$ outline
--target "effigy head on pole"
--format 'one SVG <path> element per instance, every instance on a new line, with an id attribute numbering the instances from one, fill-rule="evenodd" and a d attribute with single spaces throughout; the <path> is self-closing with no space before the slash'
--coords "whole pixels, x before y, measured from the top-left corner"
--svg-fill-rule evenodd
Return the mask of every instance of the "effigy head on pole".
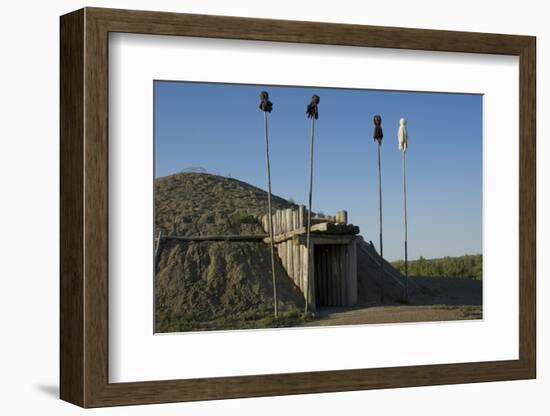
<path id="1" fill-rule="evenodd" d="M 398 141 L 399 149 L 403 152 L 407 151 L 408 143 L 408 135 L 407 128 L 406 126 L 407 122 L 405 118 L 401 118 L 397 136 L 398 136 Z"/>
<path id="2" fill-rule="evenodd" d="M 306 112 L 308 118 L 313 119 L 318 119 L 318 105 L 320 102 L 320 98 L 319 96 L 314 94 L 312 97 L 311 102 L 308 104 Z"/>
<path id="3" fill-rule="evenodd" d="M 382 120 L 380 115 L 375 115 L 373 118 L 374 125 L 374 129 L 373 136 L 374 140 L 378 142 L 380 146 L 383 138 L 383 134 L 382 125 L 381 127 Z"/>
<path id="4" fill-rule="evenodd" d="M 271 101 L 269 101 L 269 95 L 267 91 L 263 91 L 260 93 L 260 97 L 261 101 L 259 107 L 261 111 L 270 113 L 272 110 L 273 105 Z"/>

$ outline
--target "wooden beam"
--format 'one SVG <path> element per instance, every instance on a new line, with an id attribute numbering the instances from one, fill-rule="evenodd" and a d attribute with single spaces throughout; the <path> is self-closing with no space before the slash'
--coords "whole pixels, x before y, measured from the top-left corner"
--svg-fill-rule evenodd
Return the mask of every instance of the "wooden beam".
<path id="1" fill-rule="evenodd" d="M 259 234 L 257 235 L 217 235 L 195 236 L 162 236 L 161 239 L 164 240 L 173 240 L 193 242 L 194 241 L 242 241 L 263 242 L 267 239 L 269 242 L 269 238 L 267 234 Z"/>
<path id="2" fill-rule="evenodd" d="M 353 234 L 353 235 L 357 234 L 361 231 L 358 226 L 351 224 L 340 224 L 329 222 L 323 222 L 313 225 L 311 228 L 312 232 L 325 232 L 333 234 Z"/>
<path id="3" fill-rule="evenodd" d="M 274 235 L 274 243 L 277 244 L 282 243 L 288 240 L 293 239 L 298 233 L 295 231 L 289 231 L 291 232 L 281 233 L 283 234 Z M 270 240 L 271 241 L 269 236 L 265 236 L 263 240 L 266 243 L 270 243 Z"/>
<path id="4" fill-rule="evenodd" d="M 356 236 L 340 235 L 331 235 L 311 234 L 312 241 L 316 244 L 349 244 Z M 305 244 L 306 237 L 301 235 L 297 235 L 293 237 L 296 244 Z"/>

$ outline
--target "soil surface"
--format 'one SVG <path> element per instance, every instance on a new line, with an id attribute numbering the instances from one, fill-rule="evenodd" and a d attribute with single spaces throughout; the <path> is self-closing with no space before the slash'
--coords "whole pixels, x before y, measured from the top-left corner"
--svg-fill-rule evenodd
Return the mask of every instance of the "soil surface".
<path id="1" fill-rule="evenodd" d="M 481 319 L 482 315 L 481 306 L 455 305 L 451 306 L 447 305 L 395 305 L 393 306 L 376 306 L 359 309 L 355 308 L 323 308 L 319 309 L 314 320 L 308 321 L 303 323 L 304 326 L 327 326 L 348 325 L 390 323 L 424 322 L 464 320 Z"/>
<path id="2" fill-rule="evenodd" d="M 281 319 L 278 323 L 273 321 L 273 289 L 269 246 L 262 242 L 184 242 L 173 240 L 167 240 L 162 243 L 156 267 L 155 286 L 155 332 L 164 332 L 215 329 L 270 327 L 292 325 L 299 316 L 304 304 L 302 293 L 288 276 L 277 256 L 275 265 L 278 296 L 278 307 L 281 313 Z M 165 236 L 234 235 L 265 234 L 259 219 L 267 210 L 267 195 L 263 190 L 234 179 L 203 173 L 182 173 L 157 179 L 155 183 L 155 213 L 156 235 L 160 232 Z M 273 209 L 293 207 L 291 203 L 281 198 L 273 196 Z"/>

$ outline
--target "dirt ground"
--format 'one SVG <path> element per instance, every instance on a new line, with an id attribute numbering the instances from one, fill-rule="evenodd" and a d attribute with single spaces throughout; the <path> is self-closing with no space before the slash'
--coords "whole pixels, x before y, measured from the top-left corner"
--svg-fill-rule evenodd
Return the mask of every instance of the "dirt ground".
<path id="1" fill-rule="evenodd" d="M 360 298 L 357 305 L 353 307 L 325 307 L 318 308 L 313 321 L 304 322 L 303 326 L 324 326 L 364 324 L 445 321 L 482 319 L 482 282 L 470 279 L 435 277 L 409 277 L 410 296 L 408 304 L 397 304 L 383 305 L 375 304 L 367 298 Z"/>
<path id="2" fill-rule="evenodd" d="M 466 305 L 462 306 L 436 305 L 397 305 L 393 306 L 378 306 L 367 308 L 358 309 L 344 308 L 320 308 L 316 314 L 316 320 L 305 322 L 303 326 L 328 326 L 391 323 L 422 322 L 463 320 L 482 319 L 482 314 L 481 307 Z"/>

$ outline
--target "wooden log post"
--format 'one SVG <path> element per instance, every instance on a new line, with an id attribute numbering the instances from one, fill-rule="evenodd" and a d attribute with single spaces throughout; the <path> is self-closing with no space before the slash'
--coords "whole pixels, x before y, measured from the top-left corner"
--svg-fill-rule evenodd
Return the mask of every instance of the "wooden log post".
<path id="1" fill-rule="evenodd" d="M 348 263 L 347 259 L 348 255 L 348 248 L 345 244 L 340 247 L 340 266 L 341 272 L 340 277 L 341 285 L 340 289 L 341 305 L 346 306 L 348 302 L 347 297 L 347 291 Z"/>
<path id="2" fill-rule="evenodd" d="M 285 210 L 285 232 L 288 232 L 292 230 L 292 209 L 290 208 Z"/>
<path id="3" fill-rule="evenodd" d="M 291 245 L 292 249 L 292 254 L 294 262 L 293 261 L 294 266 L 294 270 L 292 276 L 293 280 L 294 278 L 294 282 L 299 288 L 298 282 L 300 275 L 300 255 L 299 246 L 295 245 L 293 240 Z"/>
<path id="4" fill-rule="evenodd" d="M 306 302 L 310 310 L 314 312 L 316 308 L 314 273 L 314 244 L 310 244 L 309 250 L 306 245 L 304 252 L 305 256 L 304 261 L 306 266 L 305 277 L 305 283 L 304 290 L 306 298 Z"/>
<path id="5" fill-rule="evenodd" d="M 331 262 L 333 283 L 332 292 L 333 305 L 335 306 L 339 305 L 339 281 L 338 258 L 338 246 L 331 246 L 331 259 L 330 257 Z"/>
<path id="6" fill-rule="evenodd" d="M 343 210 L 336 212 L 335 221 L 336 223 L 345 224 L 349 223 L 348 222 L 348 215 L 347 211 Z"/>
<path id="7" fill-rule="evenodd" d="M 288 240 L 288 245 L 287 249 L 289 254 L 289 263 L 288 274 L 291 279 L 294 280 L 295 259 L 294 258 L 294 246 L 292 242 L 292 240 Z"/>
<path id="8" fill-rule="evenodd" d="M 284 260 L 283 262 L 286 270 L 287 262 L 287 258 L 286 253 L 287 255 L 286 248 L 286 241 L 280 244 L 279 244 L 281 248 L 281 257 L 285 259 Z"/>
<path id="9" fill-rule="evenodd" d="M 304 299 L 305 297 L 305 291 L 307 275 L 306 253 L 306 247 L 302 245 L 300 245 L 300 270 L 301 268 L 300 277 L 300 289 L 304 295 Z"/>
<path id="10" fill-rule="evenodd" d="M 159 254 L 160 254 L 160 250 L 162 235 L 162 230 L 160 230 L 156 239 L 155 249 L 154 253 L 155 271 L 157 266 Z"/>
<path id="11" fill-rule="evenodd" d="M 303 266 L 302 268 L 302 256 L 301 245 L 295 245 L 297 251 L 298 267 L 298 273 L 296 277 L 296 284 L 302 293 L 303 293 L 302 288 Z"/>
<path id="12" fill-rule="evenodd" d="M 268 215 L 267 215 L 265 216 L 264 217 L 265 226 L 265 230 L 268 234 L 269 232 L 269 225 L 270 227 L 269 223 L 270 219 Z"/>
<path id="13" fill-rule="evenodd" d="M 348 260 L 347 281 L 347 306 L 353 306 L 357 303 L 358 297 L 357 265 L 357 239 L 353 239 L 348 245 L 347 250 L 348 255 L 347 262 Z"/>

